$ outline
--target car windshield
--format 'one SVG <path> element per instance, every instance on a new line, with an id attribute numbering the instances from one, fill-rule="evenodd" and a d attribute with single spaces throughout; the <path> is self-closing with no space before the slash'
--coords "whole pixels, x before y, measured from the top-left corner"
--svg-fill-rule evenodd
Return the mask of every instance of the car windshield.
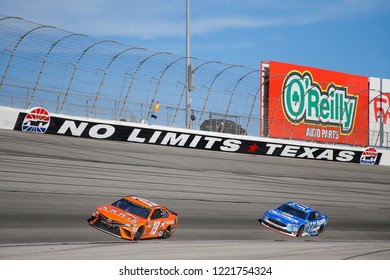
<path id="1" fill-rule="evenodd" d="M 125 199 L 126 198 L 123 198 L 113 203 L 112 206 L 114 206 L 123 210 L 131 213 L 141 217 L 145 219 L 147 218 L 151 211 L 151 210 L 140 205 L 134 203 Z"/>
<path id="2" fill-rule="evenodd" d="M 284 204 L 277 209 L 283 212 L 287 213 L 293 216 L 297 217 L 301 219 L 306 219 L 306 213 L 304 211 L 294 208 L 289 205 Z"/>

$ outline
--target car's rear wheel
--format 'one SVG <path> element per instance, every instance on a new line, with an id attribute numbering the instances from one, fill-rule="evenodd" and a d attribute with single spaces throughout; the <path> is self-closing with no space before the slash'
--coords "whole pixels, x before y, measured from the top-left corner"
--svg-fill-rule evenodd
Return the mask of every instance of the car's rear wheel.
<path id="1" fill-rule="evenodd" d="M 146 227 L 142 226 L 139 228 L 138 229 L 134 237 L 135 242 L 136 241 L 142 239 L 143 233 L 144 235 L 145 228 Z"/>
<path id="2" fill-rule="evenodd" d="M 296 237 L 301 237 L 304 230 L 304 226 L 302 225 L 299 229 L 296 235 Z"/>

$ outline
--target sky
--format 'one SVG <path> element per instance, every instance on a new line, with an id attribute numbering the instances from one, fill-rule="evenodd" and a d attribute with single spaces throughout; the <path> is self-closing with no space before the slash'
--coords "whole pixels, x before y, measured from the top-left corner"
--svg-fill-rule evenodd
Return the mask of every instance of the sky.
<path id="1" fill-rule="evenodd" d="M 191 0 L 190 5 L 190 56 L 203 60 L 215 60 L 230 64 L 238 64 L 258 70 L 261 61 L 276 61 L 371 77 L 390 78 L 390 1 L 386 0 L 228 0 Z M 186 56 L 186 0 L 50 0 L 0 0 L 0 14 L 21 17 L 26 20 L 45 25 L 51 25 L 63 30 L 84 34 L 98 39 L 113 40 L 131 46 L 143 47 L 153 51 L 167 51 L 182 56 Z"/>

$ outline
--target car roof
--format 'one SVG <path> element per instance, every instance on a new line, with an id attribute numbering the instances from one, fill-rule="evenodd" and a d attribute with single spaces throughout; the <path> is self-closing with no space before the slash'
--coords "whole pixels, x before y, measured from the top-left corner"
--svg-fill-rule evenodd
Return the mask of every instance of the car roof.
<path id="1" fill-rule="evenodd" d="M 290 201 L 290 202 L 285 203 L 285 205 L 288 205 L 296 209 L 307 213 L 313 210 L 315 210 L 310 207 L 299 203 L 293 202 Z"/>
<path id="2" fill-rule="evenodd" d="M 124 198 L 130 201 L 140 205 L 146 208 L 153 209 L 161 207 L 163 207 L 163 206 L 156 203 L 150 200 L 136 196 L 130 195 L 126 196 Z"/>

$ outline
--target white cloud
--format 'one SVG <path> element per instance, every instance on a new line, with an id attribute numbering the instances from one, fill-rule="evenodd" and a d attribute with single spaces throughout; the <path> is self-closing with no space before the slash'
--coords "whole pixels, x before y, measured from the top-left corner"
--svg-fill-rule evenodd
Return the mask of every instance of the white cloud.
<path id="1" fill-rule="evenodd" d="M 258 28 L 275 25 L 280 25 L 281 21 L 277 19 L 258 18 L 246 17 L 217 17 L 215 18 L 211 18 L 196 20 L 192 23 L 192 27 L 193 33 L 197 34 L 208 33 L 220 30 L 234 28 Z"/>

